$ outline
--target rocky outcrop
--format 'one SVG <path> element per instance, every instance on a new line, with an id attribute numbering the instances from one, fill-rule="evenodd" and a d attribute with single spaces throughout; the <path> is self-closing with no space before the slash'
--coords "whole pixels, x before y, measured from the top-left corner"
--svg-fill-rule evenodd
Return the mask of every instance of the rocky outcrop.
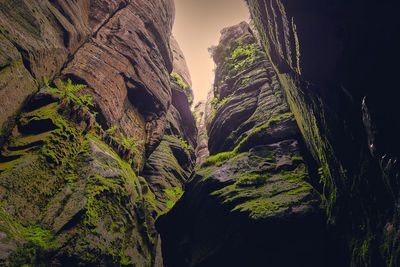
<path id="1" fill-rule="evenodd" d="M 196 166 L 198 166 L 206 160 L 209 155 L 208 146 L 208 135 L 206 127 L 206 120 L 207 122 L 206 116 L 207 118 L 206 109 L 207 103 L 203 101 L 200 102 L 195 105 L 194 110 L 194 111 L 196 118 L 198 131 L 197 140 L 197 145 L 195 150 L 196 158 Z"/>
<path id="2" fill-rule="evenodd" d="M 34 1 L 0 2 L 0 95 L 4 101 L 0 113 L 1 134 L 0 167 L 0 265 L 21 266 L 27 264 L 61 266 L 162 266 L 160 240 L 153 223 L 159 215 L 168 211 L 180 197 L 195 162 L 194 154 L 197 132 L 194 118 L 190 110 L 193 94 L 190 88 L 190 76 L 178 45 L 171 37 L 171 29 L 174 17 L 173 1 L 154 0 L 150 1 L 67 1 Z M 44 86 L 46 76 L 51 83 Z"/>
<path id="3" fill-rule="evenodd" d="M 294 118 L 283 96 L 275 72 L 258 45 L 249 25 L 244 23 L 222 30 L 219 46 L 214 48 L 214 58 L 217 64 L 214 88 L 215 98 L 208 104 L 213 107 L 206 117 L 208 129 L 210 155 L 193 173 L 183 196 L 169 212 L 158 219 L 156 225 L 161 235 L 164 260 L 165 266 L 338 266 L 341 263 L 335 260 L 336 252 L 330 253 L 330 248 L 333 244 L 327 236 L 324 210 L 320 208 L 320 197 L 311 185 L 315 181 L 309 176 L 302 154 L 299 141 L 299 131 Z"/>
<path id="4" fill-rule="evenodd" d="M 222 30 L 221 35 L 220 44 L 215 49 L 213 57 L 217 65 L 215 76 L 214 90 L 213 109 L 211 116 L 208 119 L 208 132 L 210 136 L 214 136 L 209 141 L 210 154 L 214 154 L 218 152 L 232 150 L 248 133 L 264 124 L 269 120 L 283 113 L 289 112 L 289 108 L 285 101 L 281 91 L 280 86 L 271 64 L 267 61 L 264 53 L 258 45 L 254 36 L 248 24 L 244 22 L 235 27 Z"/>
<path id="5" fill-rule="evenodd" d="M 167 114 L 165 133 L 160 144 L 148 159 L 143 170 L 143 175 L 149 183 L 151 189 L 159 200 L 160 208 L 163 212 L 167 212 L 181 196 L 195 164 L 195 152 L 197 131 L 195 119 L 190 109 L 189 99 L 186 92 L 190 91 L 190 96 L 194 95 L 189 85 L 192 80 L 186 80 L 182 81 L 184 77 L 190 79 L 189 71 L 184 61 L 184 57 L 178 45 L 175 40 L 171 38 L 173 51 L 174 65 L 174 70 L 178 72 L 171 74 L 172 103 Z"/>
<path id="6" fill-rule="evenodd" d="M 43 76 L 50 78 L 61 72 L 63 76 L 74 78 L 74 82 L 88 85 L 86 92 L 92 95 L 103 127 L 111 127 L 115 124 L 124 133 L 145 141 L 147 156 L 161 141 L 165 118 L 170 103 L 171 93 L 169 85 L 169 74 L 172 70 L 172 55 L 169 48 L 169 39 L 174 16 L 174 6 L 172 1 L 155 0 L 150 2 L 136 1 L 91 1 L 83 3 L 71 1 L 44 1 L 39 5 L 31 1 L 1 3 L 0 7 L 2 48 L 1 97 L 6 100 L 1 110 L 0 125 L 4 124 L 8 117 L 15 113 L 18 108 L 27 96 L 37 90 L 37 82 L 42 83 Z M 18 74 L 20 78 L 17 85 L 15 78 Z"/>
<path id="7" fill-rule="evenodd" d="M 186 61 L 185 57 L 178 43 L 174 37 L 172 36 L 170 40 L 171 48 L 173 55 L 173 60 L 174 64 L 173 65 L 173 72 L 179 74 L 182 79 L 184 83 L 191 87 L 192 83 L 190 74 Z"/>
<path id="8" fill-rule="evenodd" d="M 122 263 L 126 265 L 138 264 L 142 266 L 149 265 L 156 252 L 157 234 L 153 225 L 158 212 L 155 202 L 155 198 L 144 178 L 139 176 L 128 161 L 122 158 L 110 147 L 96 130 L 91 129 L 90 122 L 84 117 L 76 117 L 76 111 L 61 108 L 57 100 L 47 98 L 43 95 L 27 105 L 19 119 L 8 144 L 1 155 L 0 174 L 0 195 L 2 202 L 0 214 L 2 239 L 1 263 L 13 266 L 21 266 L 27 263 L 39 265 L 44 263 L 54 265 L 116 265 Z"/>
<path id="9" fill-rule="evenodd" d="M 400 55 L 395 41 L 399 24 L 396 18 L 396 1 L 390 1 L 378 6 L 372 1 L 357 2 L 337 1 L 333 3 L 326 1 L 310 1 L 301 4 L 291 1 L 279 0 L 247 0 L 250 11 L 263 45 L 276 71 L 307 146 L 315 161 L 315 169 L 319 168 L 329 220 L 347 239 L 348 254 L 349 262 L 345 265 L 358 266 L 400 266 L 400 260 L 398 247 L 399 241 L 398 211 L 399 175 L 398 161 L 400 144 L 396 135 L 399 130 L 399 121 L 397 117 L 397 101 L 392 88 L 397 83 L 396 76 L 397 69 L 394 65 Z"/>

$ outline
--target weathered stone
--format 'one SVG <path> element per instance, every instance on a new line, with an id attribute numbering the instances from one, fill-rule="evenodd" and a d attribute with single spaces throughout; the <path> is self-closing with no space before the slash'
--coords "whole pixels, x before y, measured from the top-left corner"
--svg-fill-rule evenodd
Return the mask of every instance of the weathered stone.
<path id="1" fill-rule="evenodd" d="M 1 111 L 0 125 L 18 109 L 18 105 L 30 94 L 42 87 L 23 107 L 4 132 L 8 139 L 0 154 L 0 195 L 2 206 L 0 213 L 1 263 L 17 266 L 27 264 L 119 266 L 162 266 L 161 243 L 154 225 L 155 218 L 161 213 L 169 210 L 180 197 L 194 164 L 194 151 L 197 131 L 186 91 L 173 81 L 170 74 L 174 67 L 190 86 L 190 76 L 178 45 L 170 36 L 174 15 L 173 0 L 96 1 L 77 2 L 68 0 L 34 3 L 27 1 L 0 3 L 0 95 L 6 100 Z M 47 76 L 52 84 L 62 89 L 61 83 L 54 79 L 56 75 L 88 86 L 80 92 L 74 92 L 74 97 L 91 94 L 94 107 L 89 110 L 81 107 L 69 95 L 61 99 L 41 86 L 42 77 Z M 144 178 L 138 174 L 145 165 L 144 176 L 148 165 L 153 172 Z"/>
<path id="2" fill-rule="evenodd" d="M 209 119 L 207 128 L 210 136 L 214 136 L 209 141 L 210 154 L 215 154 L 223 151 L 232 150 L 246 135 L 272 118 L 284 113 L 289 112 L 289 108 L 283 96 L 278 79 L 270 63 L 266 60 L 265 56 L 258 45 L 249 25 L 245 21 L 235 26 L 225 28 L 221 32 L 220 42 L 214 54 L 214 59 L 217 65 L 214 87 L 214 118 Z M 227 68 L 236 70 L 233 75 L 226 71 Z M 235 51 L 237 56 L 232 60 L 226 60 L 226 58 L 235 57 Z M 233 63 L 234 67 L 230 67 Z"/>
<path id="3" fill-rule="evenodd" d="M 88 37 L 93 35 L 124 3 L 124 1 L 99 1 L 82 2 L 70 1 L 40 1 L 4 1 L 0 3 L 0 55 L 7 55 L 7 57 L 1 56 L 0 69 L 4 69 L 0 74 L 0 81 L 4 82 L 0 87 L 1 97 L 5 101 L 0 114 L 0 126 L 19 108 L 26 97 L 34 92 L 37 87 L 34 80 L 41 82 L 44 75 L 50 78 L 54 77 L 68 60 L 68 55 L 73 55 L 82 44 L 87 41 Z"/>
<path id="4" fill-rule="evenodd" d="M 197 154 L 201 163 L 192 174 L 183 196 L 169 212 L 159 218 L 156 224 L 163 240 L 162 244 L 165 266 L 320 266 L 339 266 L 341 261 L 329 258 L 337 253 L 326 253 L 332 245 L 331 240 L 326 238 L 326 232 L 324 210 L 320 207 L 321 199 L 313 187 L 302 157 L 298 140 L 299 132 L 296 122 L 283 96 L 277 76 L 258 46 L 248 24 L 242 23 L 223 30 L 220 44 L 215 51 L 214 58 L 217 64 L 214 90 L 215 98 L 210 97 L 206 105 L 200 103 L 195 109 L 198 119 L 199 129 Z M 207 150 L 202 142 L 208 139 L 211 156 L 205 160 L 201 158 Z M 204 125 L 208 121 L 208 137 L 203 137 L 205 132 Z"/>
<path id="5" fill-rule="evenodd" d="M 209 156 L 208 145 L 208 135 L 206 127 L 207 118 L 206 115 L 206 103 L 201 101 L 202 102 L 197 103 L 194 109 L 197 118 L 197 122 L 196 122 L 198 130 L 197 141 L 197 145 L 195 150 L 196 158 L 196 166 L 198 166 L 205 161 L 208 156 Z"/>
<path id="6" fill-rule="evenodd" d="M 394 62 L 398 62 L 399 55 L 396 37 L 399 24 L 396 11 L 398 4 L 394 1 L 388 1 L 382 5 L 377 5 L 372 1 L 354 2 L 342 1 L 309 1 L 302 3 L 283 0 L 247 0 L 251 15 L 267 54 L 278 76 L 307 146 L 315 161 L 314 168 L 319 169 L 330 222 L 341 227 L 337 229 L 348 239 L 343 246 L 347 248 L 348 265 L 361 266 L 396 266 L 400 264 L 399 251 L 391 248 L 398 245 L 399 240 L 394 233 L 399 231 L 399 225 L 392 222 L 399 221 L 397 210 L 400 187 L 398 181 L 399 169 L 396 165 L 399 158 L 400 144 L 398 136 L 400 122 L 397 114 L 398 101 L 392 86 L 397 83 L 397 69 Z M 395 229 L 389 242 L 384 233 L 384 225 L 392 225 Z M 392 199 L 388 200 L 387 195 L 391 195 Z"/>
<path id="7" fill-rule="evenodd" d="M 190 86 L 191 88 L 192 84 L 190 73 L 189 70 L 187 66 L 185 57 L 178 43 L 175 38 L 172 35 L 170 41 L 171 48 L 173 55 L 173 72 L 177 73 L 182 79 L 184 83 Z"/>
<path id="8" fill-rule="evenodd" d="M 256 147 L 248 152 L 236 156 L 221 165 L 199 168 L 187 186 L 184 195 L 169 213 L 160 217 L 157 223 L 163 242 L 164 266 L 216 266 L 220 265 L 239 266 L 291 266 L 295 265 L 306 266 L 325 266 L 325 252 L 329 244 L 325 238 L 325 223 L 322 209 L 318 207 L 319 199 L 309 184 L 302 179 L 308 175 L 302 162 L 289 160 L 288 170 L 284 172 L 279 163 L 283 155 L 290 157 L 298 154 L 297 140 L 288 140 L 284 143 Z"/>

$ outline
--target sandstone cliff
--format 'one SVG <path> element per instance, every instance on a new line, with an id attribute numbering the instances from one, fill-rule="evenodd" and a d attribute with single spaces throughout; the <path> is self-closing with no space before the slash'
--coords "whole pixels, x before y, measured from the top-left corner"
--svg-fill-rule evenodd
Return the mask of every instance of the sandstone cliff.
<path id="1" fill-rule="evenodd" d="M 154 0 L 150 1 L 68 1 L 4 1 L 0 3 L 0 95 L 2 102 L 0 113 L 1 136 L 0 175 L 0 263 L 13 266 L 49 264 L 53 266 L 89 265 L 94 266 L 162 266 L 159 237 L 154 225 L 155 219 L 172 207 L 181 194 L 195 161 L 194 154 L 197 132 L 190 105 L 193 100 L 190 76 L 178 45 L 170 35 L 174 16 L 173 1 Z M 51 84 L 45 85 L 46 76 Z"/>
<path id="2" fill-rule="evenodd" d="M 396 89 L 398 66 L 398 5 L 394 0 L 382 1 L 309 0 L 305 1 L 271 0 L 246 0 L 253 20 L 251 27 L 245 22 L 222 30 L 219 44 L 211 50 L 216 65 L 214 85 L 206 102 L 193 106 L 192 83 L 183 53 L 171 33 L 175 10 L 173 0 L 39 0 L 0 1 L 0 266 L 217 266 L 400 267 L 399 126 Z"/>
<path id="3" fill-rule="evenodd" d="M 399 23 L 396 18 L 398 5 L 396 1 L 387 1 L 379 5 L 372 1 L 310 1 L 302 2 L 279 0 L 246 0 L 263 45 L 278 75 L 305 142 L 315 161 L 314 168 L 319 170 L 323 187 L 323 194 L 331 226 L 346 238 L 348 264 L 352 266 L 400 266 L 399 247 L 398 203 L 399 191 L 398 177 L 400 168 L 398 164 L 400 145 L 397 135 L 400 123 L 397 114 L 397 98 L 393 88 L 397 83 L 397 68 L 394 63 L 398 61 L 399 56 L 396 39 Z"/>
<path id="4" fill-rule="evenodd" d="M 211 154 L 195 171 L 186 187 L 185 193 L 172 210 L 158 219 L 157 225 L 163 241 L 162 245 L 165 266 L 327 266 L 328 253 L 330 245 L 326 237 L 324 212 L 319 206 L 320 198 L 311 185 L 312 181 L 308 174 L 299 143 L 299 132 L 295 120 L 283 95 L 275 73 L 247 23 L 243 22 L 238 25 L 223 29 L 219 45 L 214 48 L 214 59 L 217 65 L 215 74 L 214 97 L 209 104 L 212 108 L 210 114 L 204 111 L 208 132 L 208 146 Z"/>

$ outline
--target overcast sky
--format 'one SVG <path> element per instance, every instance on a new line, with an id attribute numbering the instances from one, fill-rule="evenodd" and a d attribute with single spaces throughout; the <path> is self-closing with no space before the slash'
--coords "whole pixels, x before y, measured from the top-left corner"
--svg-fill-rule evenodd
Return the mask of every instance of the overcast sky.
<path id="1" fill-rule="evenodd" d="M 211 45 L 217 45 L 220 37 L 220 30 L 225 27 L 234 25 L 244 21 L 249 21 L 249 12 L 244 0 L 175 0 L 176 12 L 175 23 L 173 32 L 185 56 L 191 74 L 195 99 L 195 103 L 201 100 L 205 100 L 208 91 L 211 87 L 214 79 L 214 64 L 207 50 Z"/>

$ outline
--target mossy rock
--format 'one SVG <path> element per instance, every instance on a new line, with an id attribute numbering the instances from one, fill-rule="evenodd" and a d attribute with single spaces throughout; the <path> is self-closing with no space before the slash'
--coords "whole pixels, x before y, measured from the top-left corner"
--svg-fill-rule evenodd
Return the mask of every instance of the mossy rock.
<path id="1" fill-rule="evenodd" d="M 141 266 L 150 266 L 157 240 L 157 233 L 153 224 L 160 211 L 157 207 L 157 201 L 146 180 L 135 172 L 130 164 L 124 160 L 93 131 L 89 130 L 78 122 L 72 122 L 66 114 L 59 114 L 57 103 L 52 103 L 21 114 L 17 130 L 2 153 L 0 165 L 0 176 L 1 220 L 6 226 L 0 229 L 6 235 L 3 240 L 8 252 L 1 255 L 1 260 L 11 266 L 51 264 L 56 265 L 68 265 Z M 35 127 L 34 121 L 49 121 L 53 127 Z"/>

